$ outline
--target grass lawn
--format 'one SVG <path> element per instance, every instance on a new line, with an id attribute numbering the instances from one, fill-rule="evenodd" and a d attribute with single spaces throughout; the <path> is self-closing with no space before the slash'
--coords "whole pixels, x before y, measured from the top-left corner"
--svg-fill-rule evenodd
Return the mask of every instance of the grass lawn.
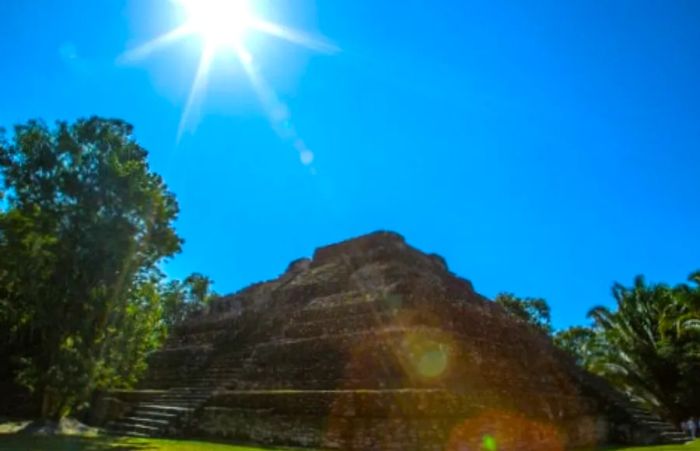
<path id="1" fill-rule="evenodd" d="M 695 441 L 689 444 L 681 445 L 668 445 L 664 446 L 644 447 L 624 448 L 616 449 L 616 451 L 700 451 L 700 439 L 699 441 Z"/>
<path id="2" fill-rule="evenodd" d="M 92 438 L 64 436 L 60 437 L 44 437 L 12 434 L 10 435 L 0 435 L 0 450 L 45 451 L 202 451 L 206 450 L 217 451 L 280 451 L 269 448 L 263 448 L 228 445 L 195 441 L 120 438 L 104 437 L 96 437 Z"/>
<path id="3" fill-rule="evenodd" d="M 206 450 L 215 451 L 281 451 L 281 449 L 264 448 L 230 445 L 197 441 L 100 437 L 57 436 L 45 437 L 17 434 L 0 434 L 0 450 L 45 451 L 202 451 Z M 700 451 L 700 440 L 687 445 L 676 445 L 662 446 L 606 449 L 606 451 Z"/>

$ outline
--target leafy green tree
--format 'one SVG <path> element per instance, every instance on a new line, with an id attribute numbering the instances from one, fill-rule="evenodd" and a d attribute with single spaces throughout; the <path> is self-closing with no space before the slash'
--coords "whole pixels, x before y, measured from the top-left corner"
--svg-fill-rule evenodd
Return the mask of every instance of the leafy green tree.
<path id="1" fill-rule="evenodd" d="M 179 251 L 181 242 L 172 225 L 178 213 L 178 204 L 159 176 L 150 171 L 146 159 L 147 153 L 133 138 L 131 126 L 123 121 L 93 117 L 72 123 L 60 122 L 52 129 L 37 120 L 16 126 L 11 141 L 0 135 L 0 178 L 4 184 L 5 202 L 0 219 L 0 326 L 3 331 L 3 349 L 12 353 L 11 363 L 17 368 L 17 380 L 40 395 L 43 400 L 42 415 L 59 418 L 84 403 L 94 389 L 130 385 L 144 368 L 145 355 L 161 341 L 164 333 L 158 326 L 162 312 L 158 296 L 159 262 Z"/>
<path id="2" fill-rule="evenodd" d="M 176 325 L 180 323 L 193 313 L 206 307 L 218 295 L 211 288 L 213 281 L 208 277 L 198 273 L 193 273 L 183 281 L 174 280 L 166 284 L 161 291 L 163 310 L 162 320 L 164 325 L 168 331 L 172 330 Z"/>
<path id="3" fill-rule="evenodd" d="M 578 364 L 582 366 L 586 366 L 594 346 L 593 342 L 596 336 L 595 332 L 591 328 L 578 326 L 574 326 L 564 330 L 559 331 L 554 334 L 554 342 L 557 346 L 575 357 Z"/>
<path id="4" fill-rule="evenodd" d="M 593 308 L 588 315 L 594 320 L 593 331 L 595 335 L 588 344 L 589 352 L 586 358 L 586 365 L 589 370 L 606 378 L 636 401 L 664 416 L 677 420 L 696 414 L 695 410 L 700 403 L 700 331 L 698 327 L 700 318 L 697 307 L 700 300 L 697 273 L 691 276 L 692 285 L 682 284 L 674 288 L 663 284 L 647 284 L 642 276 L 638 276 L 630 288 L 615 283 L 613 293 L 617 306 L 616 310 L 600 307 Z"/>
<path id="5" fill-rule="evenodd" d="M 495 297 L 495 302 L 505 308 L 508 313 L 522 321 L 528 323 L 548 335 L 552 335 L 551 318 L 551 311 L 549 305 L 544 299 L 538 298 L 519 298 L 511 293 L 500 293 Z"/>

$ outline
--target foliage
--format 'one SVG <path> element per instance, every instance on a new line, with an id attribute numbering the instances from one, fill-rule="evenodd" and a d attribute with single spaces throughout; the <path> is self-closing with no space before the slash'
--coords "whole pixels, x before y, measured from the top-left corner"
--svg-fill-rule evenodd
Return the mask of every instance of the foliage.
<path id="1" fill-rule="evenodd" d="M 206 307 L 217 295 L 211 291 L 212 280 L 206 276 L 198 273 L 193 273 L 182 281 L 175 280 L 170 282 L 163 287 L 161 296 L 163 309 L 162 321 L 165 327 L 170 330 L 179 323 L 183 321 L 189 315 Z"/>
<path id="2" fill-rule="evenodd" d="M 673 287 L 662 284 L 647 284 L 642 276 L 637 277 L 631 287 L 615 284 L 612 291 L 617 306 L 614 310 L 604 307 L 595 307 L 588 313 L 593 322 L 591 327 L 576 326 L 553 334 L 555 344 L 575 357 L 580 365 L 605 378 L 639 404 L 663 416 L 676 421 L 697 414 L 697 408 L 700 404 L 700 339 L 700 271 L 690 275 L 688 283 Z M 552 333 L 549 305 L 542 299 L 519 298 L 509 293 L 497 295 L 496 301 L 512 315 L 535 326 L 546 333 Z"/>
<path id="3" fill-rule="evenodd" d="M 584 365 L 589 360 L 592 349 L 592 342 L 595 337 L 595 333 L 591 328 L 578 326 L 574 326 L 567 329 L 556 332 L 553 338 L 556 345 L 576 358 L 578 365 Z"/>
<path id="4" fill-rule="evenodd" d="M 549 336 L 552 332 L 550 307 L 544 299 L 538 298 L 519 298 L 510 293 L 500 293 L 495 297 L 495 302 L 505 308 L 505 310 L 513 316 L 532 325 Z"/>
<path id="5" fill-rule="evenodd" d="M 580 362 L 591 371 L 603 376 L 637 402 L 675 421 L 697 414 L 696 410 L 700 403 L 700 341 L 700 289 L 698 272 L 690 276 L 690 284 L 683 284 L 673 287 L 662 284 L 647 284 L 642 276 L 638 276 L 630 288 L 616 283 L 612 289 L 617 306 L 616 310 L 597 306 L 588 313 L 593 320 L 593 326 L 589 329 L 582 328 L 562 332 L 557 338 L 560 344 L 578 356 Z"/>
<path id="6" fill-rule="evenodd" d="M 122 121 L 91 118 L 73 123 L 58 122 L 54 129 L 34 120 L 15 127 L 12 141 L 0 138 L 0 177 L 4 183 L 5 207 L 0 216 L 0 323 L 2 351 L 13 356 L 19 382 L 44 396 L 43 415 L 60 417 L 87 400 L 93 389 L 130 385 L 144 369 L 146 354 L 158 345 L 164 336 L 159 290 L 161 276 L 158 263 L 179 251 L 181 242 L 172 225 L 178 213 L 178 204 L 159 176 L 150 171 L 146 160 L 147 152 L 134 141 L 131 126 Z"/>

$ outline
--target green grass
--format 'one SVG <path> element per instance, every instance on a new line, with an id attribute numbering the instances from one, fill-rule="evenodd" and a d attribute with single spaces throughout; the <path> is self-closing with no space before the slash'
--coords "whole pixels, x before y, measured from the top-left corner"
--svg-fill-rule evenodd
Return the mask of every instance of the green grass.
<path id="1" fill-rule="evenodd" d="M 143 439 L 100 437 L 82 437 L 60 436 L 44 437 L 15 434 L 9 435 L 0 435 L 0 450 L 45 451 L 205 451 L 279 451 L 279 449 L 263 448 L 229 445 L 196 441 L 177 440 Z"/>
<path id="2" fill-rule="evenodd" d="M 667 445 L 663 446 L 643 447 L 621 448 L 616 449 L 616 451 L 700 451 L 700 440 L 697 440 L 689 444 L 681 445 Z"/>
<path id="3" fill-rule="evenodd" d="M 281 451 L 279 449 L 238 446 L 197 441 L 177 440 L 143 439 L 100 437 L 41 437 L 16 434 L 0 434 L 0 450 L 45 451 L 206 451 Z M 691 444 L 649 447 L 617 448 L 613 451 L 700 451 L 700 441 L 696 441 Z"/>

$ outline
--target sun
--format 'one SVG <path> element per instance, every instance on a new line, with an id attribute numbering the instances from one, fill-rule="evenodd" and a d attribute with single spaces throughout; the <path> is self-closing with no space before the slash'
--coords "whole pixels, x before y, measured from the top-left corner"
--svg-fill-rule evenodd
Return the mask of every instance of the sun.
<path id="1" fill-rule="evenodd" d="M 249 1 L 243 0 L 179 0 L 178 2 L 184 10 L 186 18 L 184 26 L 193 33 L 201 36 L 207 45 L 218 47 L 235 47 L 240 45 L 248 31 L 253 28 L 256 21 Z"/>
<path id="2" fill-rule="evenodd" d="M 259 0 L 169 0 L 182 15 L 182 24 L 122 55 L 120 60 L 124 62 L 140 60 L 148 56 L 155 51 L 181 40 L 194 37 L 202 42 L 201 52 L 188 97 L 180 118 L 177 135 L 179 140 L 186 126 L 193 126 L 192 117 L 206 90 L 207 82 L 216 56 L 220 54 L 237 58 L 267 114 L 272 125 L 284 139 L 289 141 L 299 154 L 299 158 L 304 165 L 309 165 L 313 160 L 313 154 L 307 147 L 293 126 L 288 107 L 278 99 L 276 94 L 257 70 L 253 56 L 246 46 L 246 37 L 252 33 L 265 34 L 314 51 L 331 54 L 340 51 L 335 45 L 322 38 L 266 20 L 261 11 L 254 9 L 252 5 L 259 6 Z"/>

